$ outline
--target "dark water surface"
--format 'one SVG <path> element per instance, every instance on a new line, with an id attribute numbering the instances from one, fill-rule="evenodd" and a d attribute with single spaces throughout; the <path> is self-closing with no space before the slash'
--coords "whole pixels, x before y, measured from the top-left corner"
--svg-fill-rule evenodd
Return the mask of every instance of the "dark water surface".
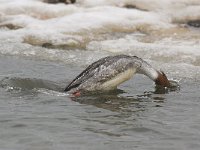
<path id="1" fill-rule="evenodd" d="M 59 62 L 52 62 L 37 60 L 31 60 L 20 58 L 5 56 L 0 56 L 0 149 L 5 150 L 49 150 L 53 149 L 64 150 L 92 150 L 113 149 L 130 150 L 134 149 L 141 150 L 184 150 L 193 149 L 198 150 L 200 147 L 200 91 L 199 93 L 200 85 L 198 81 L 185 78 L 180 81 L 180 89 L 172 91 L 156 91 L 152 82 L 144 76 L 137 76 L 120 86 L 118 91 L 112 93 L 96 94 L 80 97 L 76 99 L 70 98 L 67 94 L 62 92 L 67 83 L 83 69 L 77 67 L 66 65 Z"/>

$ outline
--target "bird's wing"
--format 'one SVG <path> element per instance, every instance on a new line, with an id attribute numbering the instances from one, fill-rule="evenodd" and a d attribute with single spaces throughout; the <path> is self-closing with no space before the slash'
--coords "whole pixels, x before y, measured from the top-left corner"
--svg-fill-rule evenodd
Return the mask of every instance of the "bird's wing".
<path id="1" fill-rule="evenodd" d="M 141 61 L 138 57 L 132 56 L 122 55 L 119 55 L 115 56 L 109 56 L 101 59 L 95 62 L 90 65 L 82 72 L 66 87 L 64 91 L 69 91 L 74 88 L 78 87 L 79 85 L 92 78 L 92 77 L 96 79 L 99 83 L 102 83 L 112 78 L 118 74 L 126 70 L 128 68 L 126 67 L 131 67 L 134 65 L 137 67 L 141 65 Z"/>
<path id="2" fill-rule="evenodd" d="M 107 60 L 108 58 L 108 61 L 111 56 L 109 56 L 107 57 L 102 58 L 95 62 L 90 65 L 83 71 L 73 80 L 68 85 L 65 89 L 64 91 L 67 91 L 65 92 L 72 90 L 70 89 L 78 87 L 81 83 L 85 82 L 88 78 L 92 77 L 95 73 L 95 71 L 93 71 L 101 65 L 104 64 Z"/>

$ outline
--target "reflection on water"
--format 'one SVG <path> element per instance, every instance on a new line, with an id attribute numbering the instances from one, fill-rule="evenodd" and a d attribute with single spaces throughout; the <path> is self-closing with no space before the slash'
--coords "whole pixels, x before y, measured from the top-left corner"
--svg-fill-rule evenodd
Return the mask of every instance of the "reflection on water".
<path id="1" fill-rule="evenodd" d="M 91 95 L 83 96 L 76 98 L 72 98 L 72 100 L 74 100 L 82 104 L 92 105 L 97 107 L 100 108 L 106 109 L 112 111 L 120 112 L 121 111 L 128 111 L 128 107 L 136 106 L 134 107 L 137 108 L 141 108 L 143 107 L 139 105 L 139 101 L 137 99 L 133 98 L 129 98 L 117 95 L 118 94 L 99 94 L 97 95 Z"/>
<path id="2" fill-rule="evenodd" d="M 145 102 L 148 102 L 149 100 L 150 99 L 159 104 L 156 104 L 156 106 L 160 106 L 160 103 L 164 102 L 164 98 L 165 99 L 163 95 L 168 93 L 172 91 L 178 91 L 179 87 L 177 83 L 171 81 L 174 85 L 170 88 L 165 88 L 157 86 L 156 86 L 154 91 L 146 91 L 142 94 L 139 95 L 125 96 L 126 92 L 120 89 L 108 92 L 99 92 L 85 93 L 79 97 L 71 97 L 72 100 L 80 103 L 81 104 L 93 105 L 93 106 L 116 112 L 128 112 L 143 111 L 145 108 Z M 42 93 L 44 94 L 62 96 L 60 95 L 66 96 L 66 94 L 62 94 L 63 92 L 63 88 L 58 85 L 60 84 L 52 81 L 40 79 L 23 78 L 19 78 L 15 77 L 13 78 L 5 77 L 0 83 L 1 87 L 2 87 L 8 90 L 6 91 L 20 95 L 27 95 L 31 93 L 32 94 L 37 95 L 38 93 Z"/>
<path id="3" fill-rule="evenodd" d="M 74 101 L 76 101 L 82 104 L 93 105 L 99 108 L 107 109 L 107 110 L 119 112 L 129 112 L 142 111 L 145 109 L 145 105 L 144 102 L 148 102 L 150 99 L 150 103 L 153 98 L 153 102 L 157 102 L 156 106 L 158 107 L 160 106 L 159 104 L 163 102 L 164 102 L 165 98 L 164 99 L 164 94 L 166 94 L 170 92 L 174 92 L 179 90 L 179 88 L 177 85 L 176 87 L 174 86 L 170 88 L 165 88 L 156 86 L 154 91 L 147 91 L 140 95 L 126 96 L 123 95 L 123 93 L 127 93 L 125 91 L 118 89 L 110 92 L 98 93 L 93 93 L 85 94 L 79 97 L 72 97 L 71 99 Z M 133 110 L 129 108 L 134 108 Z"/>

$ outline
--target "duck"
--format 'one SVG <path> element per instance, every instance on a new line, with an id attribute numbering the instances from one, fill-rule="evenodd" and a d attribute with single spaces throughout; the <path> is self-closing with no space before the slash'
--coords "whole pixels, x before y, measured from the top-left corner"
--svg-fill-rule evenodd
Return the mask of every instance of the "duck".
<path id="1" fill-rule="evenodd" d="M 138 56 L 120 55 L 116 55 L 114 56 L 108 56 L 100 59 L 90 65 L 84 70 L 68 84 L 64 90 L 64 92 L 68 92 L 71 93 L 76 96 L 80 96 L 82 92 L 104 91 L 108 91 L 115 90 L 117 87 L 119 85 L 133 77 L 136 74 L 142 74 L 150 78 L 157 85 L 164 87 L 170 87 L 170 83 L 167 77 L 163 71 L 159 71 L 153 67 L 148 63 L 141 58 L 137 57 Z"/>

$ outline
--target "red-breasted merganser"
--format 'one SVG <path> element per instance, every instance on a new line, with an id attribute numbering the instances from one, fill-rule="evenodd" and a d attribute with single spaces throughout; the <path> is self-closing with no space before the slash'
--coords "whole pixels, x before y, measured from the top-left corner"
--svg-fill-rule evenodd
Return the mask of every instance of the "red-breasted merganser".
<path id="1" fill-rule="evenodd" d="M 169 87 L 170 85 L 169 81 L 164 73 L 155 69 L 149 64 L 147 62 L 136 56 L 120 55 L 116 55 L 118 56 L 109 56 L 101 59 L 95 62 L 90 65 L 81 73 L 66 87 L 64 91 L 72 93 L 75 95 L 80 95 L 81 91 L 107 91 L 116 89 L 118 85 L 128 80 L 136 73 L 143 74 L 147 76 L 154 81 L 156 85 L 159 85 L 165 87 Z"/>

